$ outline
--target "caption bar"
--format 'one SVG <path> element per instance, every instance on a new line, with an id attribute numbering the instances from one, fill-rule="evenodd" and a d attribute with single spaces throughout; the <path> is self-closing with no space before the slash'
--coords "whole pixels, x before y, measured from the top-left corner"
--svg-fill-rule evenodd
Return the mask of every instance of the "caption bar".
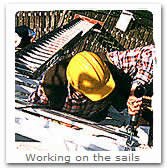
<path id="1" fill-rule="evenodd" d="M 126 163 L 135 162 L 133 163 L 140 162 L 140 156 L 132 152 L 133 153 L 129 153 L 121 155 L 114 155 L 116 154 L 107 155 L 99 153 L 94 153 L 87 155 L 62 155 L 52 154 L 48 153 L 44 155 L 39 155 L 31 153 L 29 153 L 25 154 L 26 163 L 27 162 L 31 162 L 29 163 L 37 162 L 41 163 L 45 162 L 56 163 L 115 163 L 119 162 Z"/>

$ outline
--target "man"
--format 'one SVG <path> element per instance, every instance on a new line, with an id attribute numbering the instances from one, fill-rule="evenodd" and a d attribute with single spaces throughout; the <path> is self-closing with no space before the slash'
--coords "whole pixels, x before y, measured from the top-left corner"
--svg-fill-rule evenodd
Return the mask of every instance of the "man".
<path id="1" fill-rule="evenodd" d="M 33 42 L 34 42 L 35 38 L 36 38 L 36 34 L 33 30 L 28 27 L 24 25 L 20 26 L 19 26 L 15 28 L 15 47 L 23 48 L 24 47 Z"/>
<path id="2" fill-rule="evenodd" d="M 49 104 L 53 108 L 62 111 L 70 113 L 88 119 L 98 122 L 102 120 L 107 116 L 108 110 L 111 104 L 119 105 L 118 108 L 123 104 L 125 108 L 127 103 L 129 114 L 134 115 L 139 111 L 142 102 L 142 98 L 135 97 L 134 93 L 137 86 L 140 85 L 144 86 L 144 85 L 152 82 L 153 72 L 153 51 L 154 47 L 152 44 L 151 46 L 141 47 L 133 50 L 129 50 L 121 52 L 116 51 L 114 52 L 107 53 L 107 57 L 110 62 L 105 62 L 99 57 L 95 54 L 91 52 L 84 51 L 77 54 L 72 58 L 69 62 L 65 60 L 58 64 L 56 64 L 49 68 L 44 74 L 40 83 L 35 92 L 32 93 L 29 98 L 29 101 L 36 103 Z"/>

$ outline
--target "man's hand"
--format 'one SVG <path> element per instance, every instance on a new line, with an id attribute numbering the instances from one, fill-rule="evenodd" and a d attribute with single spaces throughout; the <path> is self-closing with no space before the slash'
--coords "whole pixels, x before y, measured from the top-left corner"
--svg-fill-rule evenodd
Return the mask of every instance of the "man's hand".
<path id="1" fill-rule="evenodd" d="M 142 103 L 142 97 L 140 98 L 138 98 L 133 95 L 132 95 L 130 96 L 129 97 L 127 103 L 128 108 L 128 112 L 130 115 L 134 115 L 138 113 L 140 109 L 140 107 Z"/>
<path id="2" fill-rule="evenodd" d="M 28 99 L 29 99 L 29 101 L 33 103 L 46 104 L 48 103 L 48 99 L 46 95 L 42 86 L 40 85 L 39 84 L 37 91 L 35 91 L 30 95 Z"/>
<path id="3" fill-rule="evenodd" d="M 47 104 L 48 103 L 48 99 L 46 95 L 42 86 L 40 84 L 38 88 L 37 94 L 40 98 L 41 103 L 43 104 Z"/>

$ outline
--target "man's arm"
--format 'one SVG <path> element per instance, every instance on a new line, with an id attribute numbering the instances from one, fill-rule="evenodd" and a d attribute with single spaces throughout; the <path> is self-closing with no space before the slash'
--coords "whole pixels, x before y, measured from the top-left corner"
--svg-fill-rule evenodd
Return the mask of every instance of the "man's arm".
<path id="1" fill-rule="evenodd" d="M 140 59 L 137 64 L 138 70 L 136 74 L 133 79 L 130 95 L 127 103 L 128 107 L 129 114 L 134 115 L 140 110 L 140 107 L 142 103 L 142 97 L 136 98 L 135 94 L 134 94 L 137 87 L 138 86 L 144 86 L 151 83 L 153 79 L 153 58 L 155 53 L 154 52 L 154 47 L 152 44 L 151 46 L 143 47 L 140 54 Z"/>
<path id="2" fill-rule="evenodd" d="M 49 105 L 54 105 L 58 107 L 62 106 L 63 102 L 64 104 L 64 99 L 66 95 L 66 85 L 67 81 L 66 76 L 66 69 L 69 60 L 65 60 L 61 62 L 56 64 L 55 64 L 47 69 L 41 76 L 41 80 L 40 80 L 36 90 L 29 96 L 29 101 L 33 103 L 48 104 L 49 102 Z"/>
<path id="3" fill-rule="evenodd" d="M 120 51 L 116 51 L 108 53 L 107 56 L 108 60 L 113 64 L 117 66 L 117 68 L 122 69 L 124 72 L 129 74 L 130 77 L 131 75 L 132 81 L 132 85 L 128 101 L 127 102 L 127 103 L 129 114 L 134 115 L 138 112 L 142 103 L 142 98 L 137 98 L 134 94 L 135 90 L 137 86 L 143 85 L 151 83 L 153 76 L 153 55 L 155 54 L 153 45 L 149 45 L 151 46 L 139 47 L 133 50 Z"/>
<path id="4" fill-rule="evenodd" d="M 32 103 L 43 104 L 48 104 L 48 96 L 47 98 L 46 94 L 44 90 L 44 87 L 42 86 L 43 84 L 43 76 L 42 74 L 42 79 L 40 80 L 38 85 L 36 89 L 35 88 L 35 92 L 34 90 L 30 95 L 29 94 L 28 101 Z"/>

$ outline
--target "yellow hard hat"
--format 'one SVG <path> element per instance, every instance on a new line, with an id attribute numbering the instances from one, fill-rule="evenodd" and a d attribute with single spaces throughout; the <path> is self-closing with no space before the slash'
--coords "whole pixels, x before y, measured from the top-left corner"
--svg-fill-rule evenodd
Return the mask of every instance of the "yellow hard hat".
<path id="1" fill-rule="evenodd" d="M 91 100 L 93 101 L 97 101 L 102 99 L 109 95 L 114 89 L 115 87 L 115 83 L 111 74 L 108 68 L 104 62 L 95 54 L 91 52 L 84 51 L 75 55 L 70 61 L 68 65 L 66 73 L 68 82 L 78 91 L 80 92 Z"/>

